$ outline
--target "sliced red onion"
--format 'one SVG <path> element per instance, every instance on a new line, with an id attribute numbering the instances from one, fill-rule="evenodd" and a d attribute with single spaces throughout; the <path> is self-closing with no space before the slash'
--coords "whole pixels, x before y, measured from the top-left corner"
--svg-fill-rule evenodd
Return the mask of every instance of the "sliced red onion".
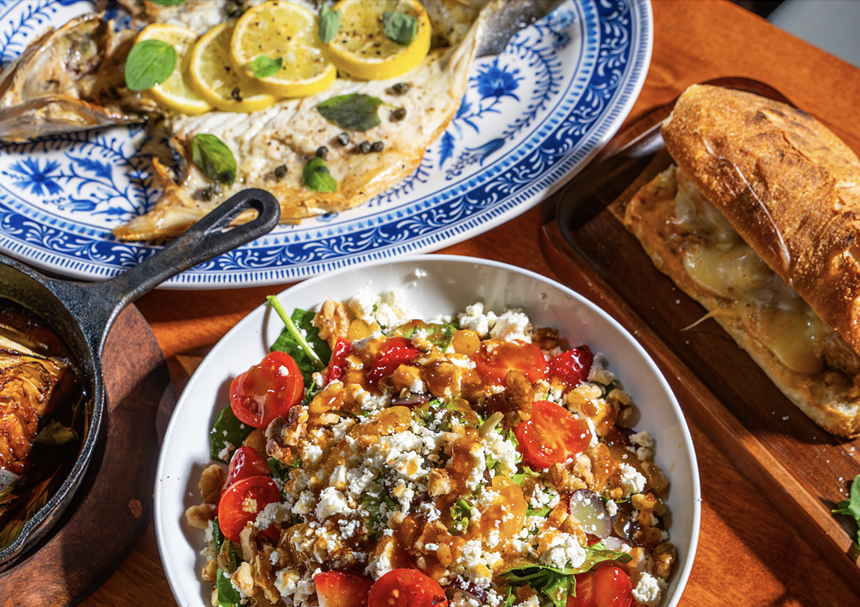
<path id="1" fill-rule="evenodd" d="M 596 493 L 586 489 L 580 489 L 571 494 L 569 512 L 578 520 L 586 533 L 602 539 L 609 537 L 612 531 L 612 521 L 603 501 Z"/>
<path id="2" fill-rule="evenodd" d="M 407 397 L 403 398 L 398 397 L 391 400 L 392 406 L 406 406 L 410 408 L 424 404 L 430 400 L 430 396 L 426 394 L 411 394 Z"/>

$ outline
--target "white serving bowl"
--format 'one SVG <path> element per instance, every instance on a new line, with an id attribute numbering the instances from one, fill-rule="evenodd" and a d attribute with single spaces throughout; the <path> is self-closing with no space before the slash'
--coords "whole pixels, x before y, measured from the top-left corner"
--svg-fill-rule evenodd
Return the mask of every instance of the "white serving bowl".
<path id="1" fill-rule="evenodd" d="M 636 430 L 649 430 L 657 442 L 655 460 L 671 481 L 667 503 L 671 513 L 670 539 L 678 549 L 678 563 L 660 607 L 673 607 L 679 601 L 693 563 L 698 536 L 701 497 L 696 459 L 691 437 L 679 405 L 656 365 L 630 334 L 603 311 L 577 293 L 548 278 L 508 265 L 468 257 L 425 255 L 349 268 L 313 278 L 278 295 L 288 313 L 296 308 L 314 309 L 326 299 L 346 301 L 362 289 L 378 293 L 395 288 L 403 288 L 408 304 L 425 318 L 462 311 L 466 306 L 481 300 L 488 309 L 500 313 L 507 307 L 522 307 L 536 326 L 554 327 L 574 345 L 587 343 L 595 353 L 603 353 L 642 413 Z M 202 531 L 186 525 L 184 510 L 200 501 L 196 485 L 202 469 L 209 463 L 209 431 L 221 410 L 229 405 L 228 391 L 231 379 L 261 361 L 284 326 L 276 314 L 264 304 L 236 325 L 213 349 L 194 374 L 181 396 L 167 430 L 158 465 L 154 498 L 156 532 L 160 553 L 170 586 L 179 606 L 208 607 L 211 584 L 200 583 L 200 572 L 205 560 L 199 555 L 205 544 Z"/>

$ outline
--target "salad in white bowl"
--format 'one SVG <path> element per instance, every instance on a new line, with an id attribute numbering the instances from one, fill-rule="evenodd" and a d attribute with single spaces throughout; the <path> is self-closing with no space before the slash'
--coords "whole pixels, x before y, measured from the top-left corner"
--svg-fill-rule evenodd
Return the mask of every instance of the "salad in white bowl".
<path id="1" fill-rule="evenodd" d="M 167 576 L 180 605 L 438 606 L 621 607 L 676 604 L 692 563 L 698 527 L 698 481 L 692 444 L 678 406 L 655 366 L 628 334 L 598 309 L 561 285 L 522 270 L 479 260 L 431 256 L 386 263 L 307 281 L 271 300 L 235 327 L 201 364 L 179 403 L 164 442 L 156 490 L 156 527 Z"/>

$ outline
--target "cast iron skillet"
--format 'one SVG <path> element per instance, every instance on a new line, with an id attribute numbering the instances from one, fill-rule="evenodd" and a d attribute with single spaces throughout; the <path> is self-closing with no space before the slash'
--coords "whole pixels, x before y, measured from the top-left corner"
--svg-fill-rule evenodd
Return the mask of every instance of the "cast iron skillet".
<path id="1" fill-rule="evenodd" d="M 85 404 L 90 421 L 82 439 L 82 447 L 72 470 L 54 495 L 24 526 L 16 541 L 0 552 L 0 572 L 12 565 L 12 561 L 45 535 L 62 514 L 81 482 L 93 455 L 106 410 L 106 397 L 101 355 L 108 334 L 113 323 L 125 306 L 172 276 L 268 233 L 279 222 L 280 210 L 276 199 L 265 190 L 249 189 L 240 192 L 219 206 L 159 253 L 123 274 L 105 282 L 97 283 L 72 282 L 50 279 L 14 260 L 0 255 L 0 296 L 19 303 L 45 320 L 72 351 L 89 401 Z M 248 223 L 225 231 L 231 222 L 246 210 L 257 210 L 257 218 Z M 133 344 L 129 344 L 129 356 L 133 356 Z"/>

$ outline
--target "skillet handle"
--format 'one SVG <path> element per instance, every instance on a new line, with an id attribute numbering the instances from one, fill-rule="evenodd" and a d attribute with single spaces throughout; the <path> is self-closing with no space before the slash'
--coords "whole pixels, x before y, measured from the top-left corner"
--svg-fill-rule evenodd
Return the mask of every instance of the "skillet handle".
<path id="1" fill-rule="evenodd" d="M 210 212 L 178 238 L 154 255 L 128 271 L 108 281 L 100 283 L 72 283 L 64 281 L 49 281 L 51 290 L 63 301 L 78 321 L 95 355 L 100 355 L 111 326 L 126 305 L 173 276 L 266 234 L 278 224 L 280 217 L 280 206 L 273 195 L 261 189 L 246 189 L 236 194 Z M 256 210 L 259 216 L 245 224 L 225 231 L 232 221 L 246 210 Z"/>
<path id="2" fill-rule="evenodd" d="M 247 189 L 239 192 L 217 207 L 156 254 L 124 273 L 102 284 L 110 290 L 110 298 L 114 304 L 123 307 L 170 278 L 184 271 L 249 242 L 268 233 L 278 224 L 280 217 L 280 207 L 274 196 L 265 190 L 257 189 Z M 246 210 L 256 210 L 258 214 L 254 220 L 226 231 L 231 222 Z"/>

